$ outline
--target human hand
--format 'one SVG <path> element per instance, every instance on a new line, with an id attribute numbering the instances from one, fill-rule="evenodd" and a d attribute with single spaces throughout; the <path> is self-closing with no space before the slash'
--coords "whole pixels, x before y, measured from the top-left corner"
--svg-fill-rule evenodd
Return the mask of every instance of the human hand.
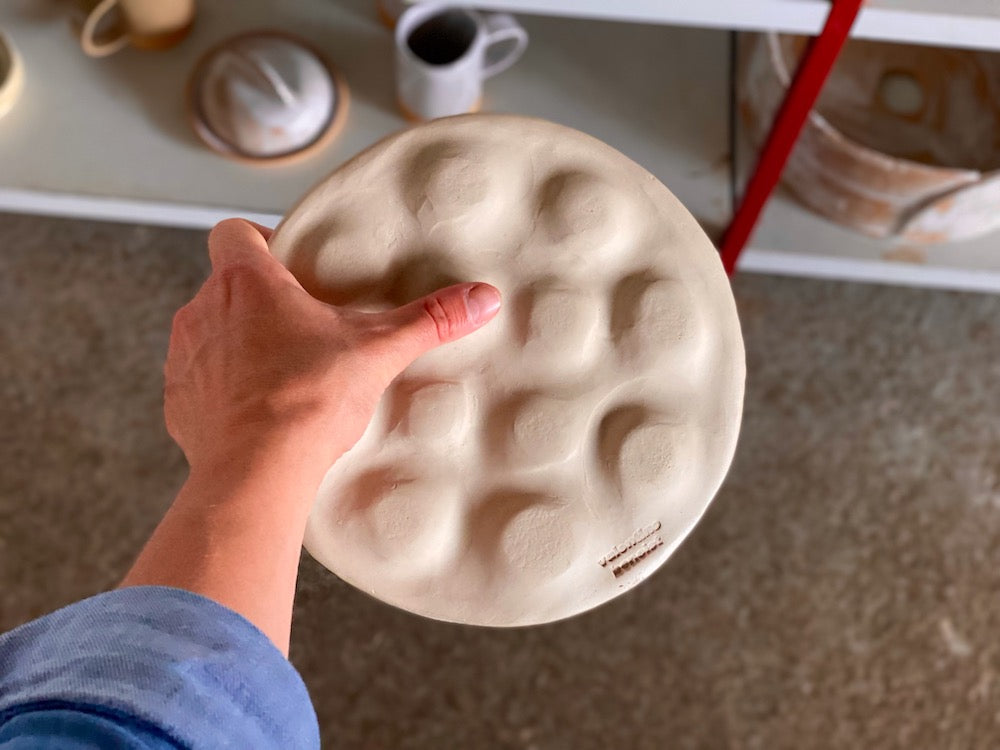
<path id="1" fill-rule="evenodd" d="M 214 472 L 267 457 L 275 466 L 283 456 L 292 459 L 297 471 L 313 472 L 316 480 L 361 437 L 386 386 L 422 353 L 473 332 L 494 317 L 500 305 L 500 293 L 490 285 L 468 283 L 449 287 L 387 313 L 367 313 L 328 305 L 312 297 L 267 250 L 269 230 L 238 219 L 222 221 L 210 233 L 208 242 L 213 272 L 202 288 L 175 316 L 165 368 L 165 414 L 168 431 L 182 449 L 193 472 Z"/>

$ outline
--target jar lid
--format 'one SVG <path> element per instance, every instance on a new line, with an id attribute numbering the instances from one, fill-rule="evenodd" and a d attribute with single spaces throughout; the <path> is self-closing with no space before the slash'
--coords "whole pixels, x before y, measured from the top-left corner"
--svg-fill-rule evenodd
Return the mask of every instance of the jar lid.
<path id="1" fill-rule="evenodd" d="M 308 44 L 282 32 L 263 31 L 239 35 L 219 44 L 202 57 L 193 72 L 189 87 L 189 101 L 194 129 L 200 138 L 212 149 L 227 156 L 258 161 L 270 161 L 296 155 L 317 146 L 338 130 L 346 114 L 348 100 L 346 87 L 332 67 Z"/>

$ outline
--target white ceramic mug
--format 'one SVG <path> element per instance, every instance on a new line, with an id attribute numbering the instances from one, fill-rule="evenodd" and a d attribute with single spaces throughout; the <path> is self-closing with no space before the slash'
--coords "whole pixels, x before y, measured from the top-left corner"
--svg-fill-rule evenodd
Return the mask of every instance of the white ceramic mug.
<path id="1" fill-rule="evenodd" d="M 511 15 L 500 13 L 480 13 L 470 9 L 439 3 L 420 3 L 411 7 L 400 16 L 395 29 L 397 92 L 399 106 L 405 116 L 414 120 L 424 120 L 476 111 L 480 105 L 484 80 L 505 70 L 520 58 L 527 45 L 528 35 Z"/>

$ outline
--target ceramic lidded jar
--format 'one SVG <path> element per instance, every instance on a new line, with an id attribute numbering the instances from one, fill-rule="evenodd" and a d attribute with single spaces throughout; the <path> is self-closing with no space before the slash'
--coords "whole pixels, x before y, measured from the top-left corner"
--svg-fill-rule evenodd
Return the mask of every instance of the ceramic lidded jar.
<path id="1" fill-rule="evenodd" d="M 287 35 L 275 32 L 254 32 L 227 40 L 208 52 L 197 65 L 190 82 L 189 101 L 192 123 L 197 134 L 210 148 L 224 155 L 244 160 L 273 161 L 303 154 L 326 142 L 339 128 L 346 114 L 347 90 L 337 74 L 308 44 Z"/>

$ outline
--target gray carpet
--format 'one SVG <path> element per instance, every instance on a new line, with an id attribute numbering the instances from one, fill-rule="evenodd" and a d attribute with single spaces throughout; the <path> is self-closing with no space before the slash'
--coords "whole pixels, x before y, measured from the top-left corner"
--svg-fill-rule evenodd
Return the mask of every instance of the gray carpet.
<path id="1" fill-rule="evenodd" d="M 592 613 L 552 626 L 507 632 L 472 629 L 426 621 L 389 608 L 345 586 L 306 557 L 302 565 L 291 656 L 311 690 L 328 748 L 990 748 L 1000 746 L 1000 298 L 838 283 L 744 276 L 735 283 L 748 347 L 749 385 L 742 439 L 730 477 L 704 521 L 666 567 L 637 591 Z M 207 270 L 202 233 L 0 214 L 0 629 L 115 584 L 185 477 L 184 463 L 161 427 L 161 370 L 172 313 L 195 292 Z"/>

